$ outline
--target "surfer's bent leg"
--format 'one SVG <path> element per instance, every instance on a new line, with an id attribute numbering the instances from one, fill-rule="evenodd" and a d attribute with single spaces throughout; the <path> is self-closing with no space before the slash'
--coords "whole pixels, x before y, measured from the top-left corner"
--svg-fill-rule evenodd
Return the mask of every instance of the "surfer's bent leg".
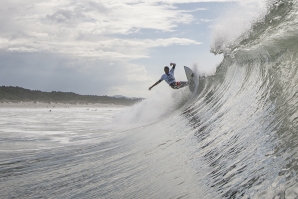
<path id="1" fill-rule="evenodd" d="M 171 88 L 176 89 L 180 89 L 181 88 L 189 85 L 188 82 L 184 82 L 180 81 L 181 82 L 175 82 L 171 84 L 170 85 Z"/>

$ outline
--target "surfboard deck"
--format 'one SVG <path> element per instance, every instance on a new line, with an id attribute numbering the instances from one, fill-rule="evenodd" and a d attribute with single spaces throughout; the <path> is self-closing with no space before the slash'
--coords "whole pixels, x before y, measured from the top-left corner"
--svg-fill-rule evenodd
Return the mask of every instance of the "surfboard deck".
<path id="1" fill-rule="evenodd" d="M 184 67 L 187 79 L 189 84 L 189 88 L 191 92 L 194 92 L 195 88 L 195 80 L 194 82 L 195 75 L 194 73 L 189 67 L 185 66 Z"/>

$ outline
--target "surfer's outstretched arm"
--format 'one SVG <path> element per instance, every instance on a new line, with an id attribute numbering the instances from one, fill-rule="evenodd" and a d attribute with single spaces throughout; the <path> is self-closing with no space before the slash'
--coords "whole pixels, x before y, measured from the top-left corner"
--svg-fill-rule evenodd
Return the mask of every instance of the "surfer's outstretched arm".
<path id="1" fill-rule="evenodd" d="M 175 69 L 176 64 L 174 63 L 170 63 L 170 66 L 172 66 L 172 69 Z"/>
<path id="2" fill-rule="evenodd" d="M 155 86 L 161 82 L 163 80 L 158 80 L 155 84 L 150 87 L 149 90 L 150 90 Z"/>

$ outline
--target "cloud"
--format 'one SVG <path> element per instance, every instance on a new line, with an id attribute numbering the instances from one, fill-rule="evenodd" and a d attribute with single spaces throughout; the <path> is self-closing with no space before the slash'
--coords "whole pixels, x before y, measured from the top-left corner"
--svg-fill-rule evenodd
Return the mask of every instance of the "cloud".
<path id="1" fill-rule="evenodd" d="M 44 52 L 67 54 L 74 56 L 91 57 L 107 58 L 124 59 L 135 59 L 149 56 L 146 54 L 140 54 L 146 52 L 146 48 L 174 45 L 186 45 L 199 44 L 199 42 L 183 38 L 172 38 L 152 40 L 153 39 L 133 40 L 122 39 L 112 36 L 116 34 L 129 34 L 138 32 L 141 29 L 151 29 L 171 32 L 180 23 L 189 23 L 194 20 L 191 14 L 183 10 L 179 10 L 172 5 L 166 4 L 158 4 L 155 2 L 148 3 L 137 1 L 107 1 L 97 2 L 93 1 L 75 2 L 68 0 L 61 3 L 59 1 L 51 0 L 46 2 L 41 1 L 31 1 L 30 7 L 19 4 L 15 1 L 1 5 L 3 11 L 0 18 L 9 13 L 6 17 L 6 24 L 10 24 L 6 29 L 1 28 L 0 37 L 0 48 L 9 51 L 16 51 L 17 49 L 29 52 L 37 51 Z M 132 49 L 127 51 L 126 49 Z"/>
<path id="2" fill-rule="evenodd" d="M 58 22 L 59 23 L 72 21 L 74 18 L 74 17 L 73 13 L 69 10 L 61 10 L 61 9 L 55 12 L 55 13 L 50 15 L 46 15 L 47 18 L 55 22 Z"/>
<path id="3" fill-rule="evenodd" d="M 211 19 L 200 19 L 200 21 L 206 23 L 214 21 Z"/>
<path id="4" fill-rule="evenodd" d="M 8 48 L 8 51 L 15 52 L 36 52 L 37 50 L 38 49 L 23 47 L 12 47 Z"/>
<path id="5" fill-rule="evenodd" d="M 188 25 L 196 20 L 192 13 L 207 10 L 203 8 L 187 10 L 180 9 L 177 4 L 196 2 L 210 2 L 212 1 L 189 0 L 105 0 L 97 1 L 93 0 L 79 1 L 65 0 L 61 1 L 55 0 L 35 0 L 21 1 L 14 0 L 0 2 L 0 58 L 2 65 L 2 76 L 11 75 L 10 79 L 0 80 L 11 84 L 19 78 L 18 82 L 33 87 L 38 82 L 43 82 L 43 85 L 52 84 L 52 89 L 61 86 L 61 90 L 67 90 L 72 91 L 71 86 L 76 87 L 78 92 L 85 93 L 93 89 L 99 92 L 113 94 L 107 89 L 112 88 L 119 90 L 124 89 L 128 93 L 130 89 L 135 91 L 146 84 L 145 81 L 151 81 L 143 64 L 131 64 L 137 59 L 150 57 L 150 49 L 157 48 L 164 48 L 175 45 L 198 45 L 202 42 L 192 39 L 163 34 L 160 38 L 157 33 L 154 38 L 145 37 L 134 39 L 128 36 L 141 34 L 141 31 L 152 30 L 162 33 L 174 33 L 179 25 Z M 12 67 L 20 67 L 21 65 L 23 73 L 14 71 Z M 65 85 L 61 85 L 64 79 L 70 80 Z"/>
<path id="6" fill-rule="evenodd" d="M 105 60 L 129 60 L 149 57 L 147 50 L 149 48 L 166 47 L 172 45 L 197 45 L 201 43 L 190 39 L 171 37 L 173 38 L 151 40 L 153 39 L 136 40 L 134 39 L 108 39 L 96 42 L 82 41 L 78 41 L 74 43 L 70 41 L 62 42 L 55 41 L 37 42 L 30 38 L 25 38 L 27 39 L 20 38 L 10 41 L 4 38 L 0 38 L 0 47 L 5 48 L 9 51 L 32 52 L 37 52 L 35 51 L 50 53 L 57 53 L 63 55 L 75 56 L 82 57 L 91 57 L 100 59 Z"/>

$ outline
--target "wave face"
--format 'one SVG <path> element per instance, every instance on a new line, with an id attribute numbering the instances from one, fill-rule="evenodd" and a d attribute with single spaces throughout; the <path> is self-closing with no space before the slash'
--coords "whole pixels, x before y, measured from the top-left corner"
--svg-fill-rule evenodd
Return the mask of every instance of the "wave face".
<path id="1" fill-rule="evenodd" d="M 214 75 L 200 78 L 199 86 L 196 93 L 190 94 L 187 89 L 174 91 L 170 94 L 160 93 L 145 100 L 122 114 L 116 119 L 117 125 L 124 124 L 136 125 L 137 129 L 131 130 L 132 134 L 137 134 L 143 139 L 141 147 L 151 153 L 145 153 L 148 167 L 161 172 L 156 176 L 152 173 L 144 178 L 149 179 L 152 183 L 139 183 L 140 190 L 145 190 L 153 199 L 162 197 L 169 198 L 181 197 L 192 198 L 295 198 L 298 194 L 297 174 L 298 170 L 298 73 L 298 6 L 296 1 L 268 1 L 263 4 L 268 7 L 250 21 L 250 28 L 244 27 L 235 38 L 235 34 L 216 37 L 222 32 L 216 33 L 211 51 L 216 54 L 223 53 L 224 59 Z M 163 179 L 172 179 L 170 184 L 164 185 Z M 181 183 L 173 184 L 173 179 L 181 179 Z M 155 148 L 145 147 L 149 141 Z M 148 193 L 148 186 L 156 190 Z"/>
<path id="2" fill-rule="evenodd" d="M 197 149 L 204 162 L 204 171 L 208 179 L 208 184 L 220 197 L 231 198 L 272 198 L 276 196 L 280 198 L 297 198 L 298 146 L 298 76 L 297 72 L 298 66 L 298 12 L 297 2 L 291 1 L 279 1 L 271 6 L 269 11 L 262 20 L 256 21 L 251 28 L 235 40 L 227 44 L 223 41 L 213 46 L 217 46 L 212 51 L 216 53 L 224 53 L 224 58 L 215 75 L 201 80 L 201 84 L 196 101 L 189 106 L 182 114 L 187 118 L 197 140 Z"/>

